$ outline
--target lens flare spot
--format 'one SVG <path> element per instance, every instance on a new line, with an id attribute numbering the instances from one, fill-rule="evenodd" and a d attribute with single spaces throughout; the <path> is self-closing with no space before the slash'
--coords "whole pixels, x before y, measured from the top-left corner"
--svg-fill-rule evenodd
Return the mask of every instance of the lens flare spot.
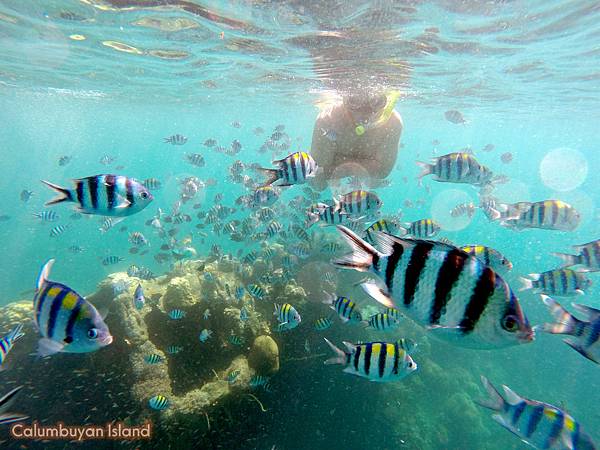
<path id="1" fill-rule="evenodd" d="M 562 147 L 551 150 L 545 155 L 540 164 L 539 171 L 541 180 L 547 187 L 560 192 L 569 191 L 575 189 L 585 182 L 588 174 L 588 162 L 586 157 L 578 150 L 566 147 Z"/>

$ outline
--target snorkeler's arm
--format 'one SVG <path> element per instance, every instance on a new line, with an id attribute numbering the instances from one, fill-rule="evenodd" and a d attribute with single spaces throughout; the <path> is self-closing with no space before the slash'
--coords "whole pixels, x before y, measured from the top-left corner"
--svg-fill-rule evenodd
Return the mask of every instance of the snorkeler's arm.
<path id="1" fill-rule="evenodd" d="M 322 130 L 327 126 L 323 118 L 318 118 L 315 124 L 313 132 L 311 150 L 311 155 L 317 163 L 319 168 L 316 175 L 311 180 L 311 186 L 320 191 L 327 187 L 327 180 L 331 177 L 334 158 L 337 147 L 336 143 L 326 137 Z"/>

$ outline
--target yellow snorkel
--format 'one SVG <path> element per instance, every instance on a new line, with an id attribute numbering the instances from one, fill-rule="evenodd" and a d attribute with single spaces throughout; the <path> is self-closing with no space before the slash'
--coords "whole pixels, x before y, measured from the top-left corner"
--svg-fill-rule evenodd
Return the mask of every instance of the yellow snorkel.
<path id="1" fill-rule="evenodd" d="M 367 129 L 386 123 L 392 115 L 394 108 L 400 96 L 400 92 L 396 90 L 392 90 L 387 96 L 387 100 L 386 104 L 379 117 L 376 121 L 366 126 L 362 125 L 357 125 L 355 128 L 355 133 L 357 136 L 361 136 L 365 133 Z"/>

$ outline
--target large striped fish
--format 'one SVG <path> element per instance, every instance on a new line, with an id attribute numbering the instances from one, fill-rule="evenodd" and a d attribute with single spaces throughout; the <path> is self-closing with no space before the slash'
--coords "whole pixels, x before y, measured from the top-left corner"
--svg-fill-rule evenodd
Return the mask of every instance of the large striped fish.
<path id="1" fill-rule="evenodd" d="M 109 216 L 129 216 L 142 210 L 152 202 L 153 196 L 143 184 L 134 179 L 118 175 L 102 174 L 74 180 L 75 189 L 64 188 L 44 180 L 42 182 L 61 194 L 44 204 L 48 206 L 64 202 L 73 202 L 77 204 L 76 210 L 81 213 Z"/>
<path id="2" fill-rule="evenodd" d="M 334 353 L 333 357 L 325 361 L 325 365 L 334 364 L 338 364 L 346 366 L 343 372 L 359 376 L 377 382 L 383 382 L 396 381 L 405 377 L 417 369 L 417 365 L 406 351 L 400 347 L 398 343 L 378 342 L 373 342 L 353 344 L 347 342 L 343 342 L 348 351 L 344 351 L 338 348 L 325 338 L 325 340 Z"/>
<path id="3" fill-rule="evenodd" d="M 354 217 L 362 217 L 366 215 L 373 215 L 377 213 L 383 204 L 383 203 L 376 193 L 363 190 L 356 190 L 345 194 L 334 200 L 334 211 L 340 210 Z"/>
<path id="4" fill-rule="evenodd" d="M 42 268 L 38 278 L 35 296 L 33 301 L 34 323 L 42 337 L 39 341 L 38 350 L 38 355 L 47 356 L 59 352 L 68 352 L 77 353 L 92 352 L 111 343 L 113 339 L 102 317 L 93 305 L 68 286 L 47 279 L 55 260 L 51 258 Z"/>
<path id="5" fill-rule="evenodd" d="M 298 184 L 304 184 L 308 178 L 315 176 L 318 166 L 314 159 L 307 152 L 295 152 L 280 160 L 276 160 L 271 163 L 278 166 L 278 169 L 257 168 L 268 176 L 268 178 L 262 187 L 267 186 L 277 182 L 276 186 L 288 186 Z"/>
<path id="6" fill-rule="evenodd" d="M 595 444 L 573 417 L 561 409 L 546 403 L 521 397 L 507 386 L 503 385 L 503 396 L 485 377 L 481 376 L 482 383 L 489 395 L 488 399 L 476 401 L 479 405 L 497 412 L 491 417 L 499 424 L 514 434 L 526 443 L 537 449 L 554 449 L 591 450 L 596 448 Z"/>
<path id="7" fill-rule="evenodd" d="M 522 311 L 518 300 L 506 282 L 492 269 L 485 265 L 478 259 L 453 246 L 437 242 L 399 238 L 385 233 L 378 233 L 376 237 L 379 251 L 345 227 L 337 226 L 343 236 L 352 247 L 354 253 L 333 261 L 337 266 L 365 272 L 369 271 L 379 276 L 385 282 L 385 288 L 381 288 L 373 282 L 362 283 L 364 290 L 376 300 L 388 307 L 396 306 L 417 323 L 432 329 L 439 329 L 436 333 L 458 345 L 476 348 L 496 348 L 530 342 L 534 339 L 534 333 Z"/>
<path id="8" fill-rule="evenodd" d="M 560 253 L 552 253 L 553 255 L 561 258 L 565 262 L 565 266 L 579 265 L 578 271 L 587 272 L 596 271 L 600 271 L 600 239 L 588 243 L 572 246 L 579 253 L 575 255 Z"/>
<path id="9" fill-rule="evenodd" d="M 471 184 L 477 186 L 482 186 L 493 181 L 493 174 L 490 169 L 478 162 L 473 155 L 462 152 L 456 152 L 437 157 L 432 159 L 431 164 L 417 161 L 417 165 L 421 167 L 422 171 L 418 178 L 420 184 L 422 178 L 431 174 L 434 180 L 440 182 L 462 183 Z"/>

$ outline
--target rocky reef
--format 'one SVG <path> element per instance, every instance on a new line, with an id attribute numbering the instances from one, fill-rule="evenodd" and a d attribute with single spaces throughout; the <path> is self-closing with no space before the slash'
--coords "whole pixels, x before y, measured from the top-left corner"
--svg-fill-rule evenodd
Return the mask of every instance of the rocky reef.
<path id="1" fill-rule="evenodd" d="M 152 441 L 120 443 L 123 448 L 190 448 L 265 449 L 306 448 L 374 448 L 496 448 L 488 442 L 495 425 L 471 400 L 479 396 L 478 373 L 492 373 L 492 365 L 485 353 L 461 352 L 425 335 L 422 329 L 405 320 L 399 333 L 387 336 L 336 321 L 327 332 L 318 332 L 311 323 L 319 317 L 332 316 L 330 310 L 301 286 L 318 284 L 291 280 L 261 284 L 266 296 L 257 300 L 247 292 L 240 298 L 235 289 L 255 282 L 271 269 L 259 259 L 252 267 L 235 259 L 180 261 L 168 274 L 146 281 L 121 272 L 109 275 L 88 298 L 99 310 L 109 311 L 106 320 L 115 341 L 109 346 L 90 354 L 59 354 L 41 359 L 33 356 L 38 336 L 31 323 L 32 300 L 19 301 L 0 308 L 0 334 L 20 323 L 25 324 L 25 337 L 15 345 L 6 362 L 6 370 L 0 375 L 5 388 L 24 385 L 17 410 L 42 423 L 93 424 L 120 422 L 136 425 L 151 419 L 154 426 Z M 322 366 L 329 352 L 323 341 L 324 335 L 334 342 L 407 337 L 420 343 L 415 357 L 420 369 L 401 383 L 379 384 L 345 374 L 340 366 Z M 273 303 L 292 303 L 302 314 L 302 325 L 290 332 L 276 332 Z M 167 397 L 170 406 L 160 412 L 149 407 L 149 399 L 157 395 Z M 134 306 L 133 295 L 138 283 L 142 285 L 147 303 L 140 310 Z M 13 440 L 0 428 L 0 443 L 7 448 L 21 448 L 22 442 Z M 355 282 L 340 274 L 336 288 L 347 295 Z M 301 280 L 310 269 L 319 274 L 321 262 L 307 261 L 297 277 Z M 64 448 L 64 443 L 27 442 L 28 448 Z M 251 386 L 250 381 L 256 375 L 268 377 L 271 388 Z M 378 310 L 373 302 L 359 298 L 364 314 Z M 113 448 L 113 442 L 96 441 L 92 448 Z M 185 313 L 181 319 L 171 319 L 169 313 L 176 308 Z M 205 328 L 213 333 L 203 342 L 198 338 Z M 248 320 L 239 320 L 242 306 L 248 311 Z M 148 355 L 158 355 L 160 363 L 147 362 Z M 228 375 L 238 373 L 233 383 Z M 282 249 L 275 249 L 278 258 Z"/>

